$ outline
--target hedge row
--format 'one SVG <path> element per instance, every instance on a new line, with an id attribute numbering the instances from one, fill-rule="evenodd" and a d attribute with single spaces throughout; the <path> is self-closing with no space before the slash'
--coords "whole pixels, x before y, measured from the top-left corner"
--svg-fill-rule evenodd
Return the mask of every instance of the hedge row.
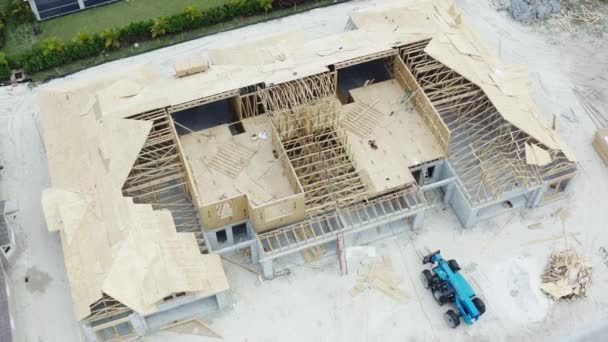
<path id="1" fill-rule="evenodd" d="M 0 50 L 3 46 L 5 41 L 5 30 L 6 20 L 6 16 L 3 10 L 0 7 Z"/>
<path id="2" fill-rule="evenodd" d="M 60 39 L 55 37 L 41 41 L 30 50 L 18 56 L 12 56 L 8 58 L 10 65 L 15 68 L 23 67 L 27 74 L 64 65 L 81 59 L 98 55 L 104 51 L 111 50 L 130 45 L 137 42 L 153 39 L 159 36 L 178 33 L 224 22 L 242 16 L 248 16 L 263 13 L 275 8 L 287 7 L 315 0 L 234 0 L 229 3 L 203 11 L 195 6 L 189 6 L 181 13 L 156 19 L 133 22 L 126 26 L 121 28 L 108 29 L 100 33 L 90 34 L 83 32 L 77 34 L 72 41 L 63 43 Z"/>
<path id="3" fill-rule="evenodd" d="M 11 70 L 4 54 L 5 53 L 0 52 L 0 80 L 10 78 L 11 74 Z"/>

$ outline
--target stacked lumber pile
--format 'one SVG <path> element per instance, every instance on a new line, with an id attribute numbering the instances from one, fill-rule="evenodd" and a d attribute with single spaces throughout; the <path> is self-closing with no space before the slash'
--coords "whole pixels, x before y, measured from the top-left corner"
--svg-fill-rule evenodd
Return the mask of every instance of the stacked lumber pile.
<path id="1" fill-rule="evenodd" d="M 390 258 L 386 256 L 381 260 L 383 261 L 362 265 L 359 271 L 357 283 L 350 291 L 351 296 L 355 297 L 368 289 L 375 289 L 381 292 L 397 302 L 401 303 L 405 303 L 407 299 L 406 293 L 400 289 L 400 284 L 401 282 L 398 276 L 394 271 L 392 267 L 392 262 Z"/>
<path id="2" fill-rule="evenodd" d="M 584 296 L 587 288 L 590 284 L 591 265 L 587 259 L 570 249 L 559 252 L 552 253 L 545 269 L 541 276 L 541 290 L 552 297 L 555 301 L 563 298 L 570 299 L 575 297 Z"/>
<path id="3" fill-rule="evenodd" d="M 201 56 L 202 57 L 195 57 L 186 59 L 178 60 L 175 64 L 176 77 L 183 77 L 207 71 L 209 68 L 209 61 Z"/>
<path id="4" fill-rule="evenodd" d="M 593 146 L 596 150 L 606 165 L 608 165 L 608 129 L 604 128 L 605 129 L 600 129 L 595 133 L 593 142 Z"/>

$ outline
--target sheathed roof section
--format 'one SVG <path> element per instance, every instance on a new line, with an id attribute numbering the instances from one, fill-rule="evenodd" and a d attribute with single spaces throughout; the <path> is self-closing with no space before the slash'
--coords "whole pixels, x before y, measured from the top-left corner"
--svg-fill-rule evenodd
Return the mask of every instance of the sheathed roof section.
<path id="1" fill-rule="evenodd" d="M 549 148 L 561 150 L 573 162 L 575 157 L 543 119 L 540 110 L 533 100 L 531 82 L 525 66 L 508 64 L 501 61 L 494 51 L 485 44 L 463 17 L 452 1 L 430 0 L 416 1 L 402 1 L 384 6 L 364 10 L 353 13 L 350 20 L 358 29 L 380 33 L 392 30 L 404 44 L 426 39 L 432 39 L 425 49 L 426 53 L 481 88 L 504 119 Z"/>
<path id="2" fill-rule="evenodd" d="M 162 298 L 176 292 L 188 292 L 203 295 L 210 295 L 226 290 L 228 286 L 218 255 L 201 255 L 193 233 L 177 233 L 170 212 L 165 210 L 154 210 L 148 204 L 136 204 L 129 198 L 123 197 L 122 187 L 151 129 L 152 122 L 126 119 L 117 115 L 107 115 L 101 109 L 97 100 L 100 91 L 114 92 L 121 96 L 120 90 L 136 97 L 145 87 L 146 79 L 129 76 L 117 75 L 87 82 L 64 82 L 60 87 L 46 86 L 40 93 L 45 142 L 52 187 L 44 191 L 42 201 L 49 231 L 60 231 L 65 261 L 77 319 L 84 319 L 90 312 L 90 305 L 102 297 L 102 291 L 141 314 L 153 313 Z M 145 73 L 146 66 L 139 73 Z"/>

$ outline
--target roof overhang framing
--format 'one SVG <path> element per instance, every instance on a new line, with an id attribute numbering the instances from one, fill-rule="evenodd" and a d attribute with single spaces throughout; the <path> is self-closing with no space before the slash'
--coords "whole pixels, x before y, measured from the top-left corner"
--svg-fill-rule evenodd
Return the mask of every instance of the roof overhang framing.
<path id="1" fill-rule="evenodd" d="M 569 161 L 561 151 L 548 148 L 506 120 L 502 116 L 482 89 L 425 52 L 425 47 L 431 40 L 425 40 L 401 47 L 399 57 L 415 80 L 419 88 L 413 91 L 421 91 L 449 130 L 448 151 L 448 159 L 455 170 L 469 200 L 475 207 L 492 200 L 500 199 L 503 194 L 521 187 L 528 188 L 536 186 L 549 177 L 575 171 L 575 163 Z M 552 154 L 552 164 L 541 166 L 526 164 L 525 143 L 538 145 Z M 436 124 L 429 127 L 436 130 Z"/>

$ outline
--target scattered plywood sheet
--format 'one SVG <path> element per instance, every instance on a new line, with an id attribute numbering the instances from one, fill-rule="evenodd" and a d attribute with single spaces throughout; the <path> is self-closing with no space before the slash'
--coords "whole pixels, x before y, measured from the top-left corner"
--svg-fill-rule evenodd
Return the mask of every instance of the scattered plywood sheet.
<path id="1" fill-rule="evenodd" d="M 290 53 L 296 50 L 306 42 L 306 38 L 303 32 L 296 31 L 292 32 L 283 32 L 264 37 L 257 37 L 253 40 L 240 41 L 232 45 L 209 50 L 209 55 L 214 65 L 270 65 L 284 62 L 290 59 Z"/>
<path id="2" fill-rule="evenodd" d="M 407 294 L 400 288 L 401 281 L 399 277 L 392 267 L 392 261 L 388 256 L 384 256 L 381 261 L 363 265 L 359 272 L 359 276 L 357 284 L 350 290 L 350 294 L 354 297 L 368 289 L 376 289 L 397 302 L 401 303 L 405 303 L 408 298 Z"/>
<path id="3" fill-rule="evenodd" d="M 546 165 L 552 162 L 551 158 L 550 153 L 541 147 L 535 144 L 536 145 L 532 145 L 532 149 L 533 149 L 537 164 L 537 165 L 542 166 Z"/>
<path id="4" fill-rule="evenodd" d="M 215 171 L 220 172 L 232 178 L 236 178 L 248 164 L 250 159 L 255 155 L 256 149 L 244 145 L 232 139 L 220 148 L 218 152 L 207 165 Z"/>
<path id="5" fill-rule="evenodd" d="M 544 228 L 544 227 L 543 223 L 534 223 L 536 224 L 532 224 L 528 225 L 528 229 L 540 229 Z"/>
<path id="6" fill-rule="evenodd" d="M 152 127 L 152 122 L 148 121 L 126 119 L 108 118 L 103 118 L 101 125 L 101 141 L 99 147 L 100 153 L 107 171 L 116 175 L 116 182 L 120 185 L 124 184 L 139 154 L 147 139 L 149 133 Z"/>
<path id="7" fill-rule="evenodd" d="M 117 97 L 122 98 L 126 98 L 131 97 L 136 95 L 145 87 L 140 83 L 133 80 L 127 79 L 122 79 L 112 84 L 112 90 Z"/>
<path id="8" fill-rule="evenodd" d="M 61 189 L 51 188 L 43 190 L 42 194 L 42 204 L 48 231 L 59 231 L 64 229 L 66 225 L 65 223 L 74 223 L 74 221 L 80 221 L 84 215 L 88 207 L 91 202 L 91 198 L 82 194 Z M 70 209 L 70 218 L 66 220 L 63 216 L 64 212 L 63 207 Z"/>
<path id="9" fill-rule="evenodd" d="M 525 143 L 526 163 L 530 165 L 544 166 L 552 162 L 551 156 L 550 156 L 549 152 L 545 150 L 541 147 L 537 145 Z"/>
<path id="10" fill-rule="evenodd" d="M 304 250 L 301 253 L 303 257 L 307 263 L 320 259 L 326 252 L 326 248 L 322 245 L 318 245 Z M 316 235 L 310 226 L 301 229 L 295 230 L 294 233 L 296 238 L 298 242 L 306 240 L 310 237 Z"/>
<path id="11" fill-rule="evenodd" d="M 591 265 L 587 259 L 572 249 L 552 253 L 546 266 L 541 276 L 541 290 L 556 300 L 564 298 L 568 299 L 580 296 L 585 296 L 587 288 L 590 284 Z"/>
<path id="12" fill-rule="evenodd" d="M 223 339 L 222 335 L 215 331 L 208 325 L 202 321 L 197 319 L 191 319 L 170 324 L 161 328 L 161 330 L 181 334 L 192 335 L 208 337 L 213 337 Z"/>
<path id="13" fill-rule="evenodd" d="M 595 133 L 593 142 L 592 144 L 595 149 L 605 164 L 608 165 L 608 129 L 600 129 Z"/>
<path id="14" fill-rule="evenodd" d="M 446 35 L 449 40 L 459 52 L 465 54 L 475 56 L 480 56 L 480 54 L 476 47 L 473 44 L 471 40 L 465 39 L 462 35 L 446 34 Z"/>
<path id="15" fill-rule="evenodd" d="M 345 115 L 342 120 L 342 124 L 350 131 L 360 137 L 365 139 L 371 135 L 375 128 L 383 122 L 385 115 L 373 108 L 378 101 L 374 103 L 370 104 L 363 102 L 356 102 L 351 106 L 349 111 Z"/>
<path id="16" fill-rule="evenodd" d="M 177 61 L 175 64 L 176 77 L 183 77 L 203 72 L 207 71 L 209 68 L 209 61 L 201 55 L 197 57 L 193 57 Z"/>
<path id="17" fill-rule="evenodd" d="M 521 94 L 529 93 L 531 90 L 530 80 L 524 67 L 508 65 L 501 63 L 497 63 L 490 71 L 488 75 L 504 96 L 517 96 Z"/>

